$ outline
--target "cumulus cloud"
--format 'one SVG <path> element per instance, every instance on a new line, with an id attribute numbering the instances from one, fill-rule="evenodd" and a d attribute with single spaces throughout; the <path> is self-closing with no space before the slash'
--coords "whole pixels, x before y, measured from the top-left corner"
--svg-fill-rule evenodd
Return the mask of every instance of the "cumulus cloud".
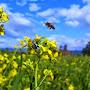
<path id="1" fill-rule="evenodd" d="M 31 3 L 29 6 L 29 10 L 32 11 L 37 11 L 41 8 L 35 3 Z"/>
<path id="2" fill-rule="evenodd" d="M 83 0 L 83 2 L 90 4 L 90 0 Z"/>
<path id="3" fill-rule="evenodd" d="M 77 39 L 63 35 L 53 35 L 48 38 L 51 40 L 56 40 L 58 46 L 67 44 L 68 45 L 68 49 L 71 50 L 82 50 L 88 42 L 89 40 L 90 42 L 90 39 L 85 36 L 86 37 Z"/>
<path id="4" fill-rule="evenodd" d="M 19 13 L 10 13 L 10 14 L 12 18 L 11 18 L 14 23 L 27 26 L 31 25 L 30 19 L 29 21 L 23 14 Z"/>
<path id="5" fill-rule="evenodd" d="M 62 17 L 64 19 L 62 20 L 66 23 L 64 24 L 70 25 L 75 27 L 76 26 L 89 24 L 90 26 L 90 3 L 89 5 L 90 0 L 83 0 L 83 2 L 87 2 L 88 3 L 83 6 L 84 7 L 80 7 L 80 5 L 72 4 L 74 5 L 72 5 L 68 8 L 50 8 L 44 11 L 40 12 L 39 12 L 36 14 L 46 19 L 51 18 L 51 17 L 56 18 L 57 21 L 57 18 L 60 22 Z"/>
<path id="6" fill-rule="evenodd" d="M 74 27 L 79 26 L 80 23 L 78 21 L 74 20 L 69 20 L 71 21 L 68 20 L 64 23 L 66 24 Z"/>
<path id="7" fill-rule="evenodd" d="M 40 0 L 17 0 L 16 3 L 16 4 L 20 6 L 24 6 L 29 2 L 36 2 Z M 43 1 L 45 0 L 41 0 L 39 1 Z"/>
<path id="8" fill-rule="evenodd" d="M 46 17 L 53 16 L 55 13 L 56 15 L 55 10 L 56 9 L 51 9 L 51 8 L 44 11 L 40 12 L 39 12 L 36 14 L 42 17 Z"/>

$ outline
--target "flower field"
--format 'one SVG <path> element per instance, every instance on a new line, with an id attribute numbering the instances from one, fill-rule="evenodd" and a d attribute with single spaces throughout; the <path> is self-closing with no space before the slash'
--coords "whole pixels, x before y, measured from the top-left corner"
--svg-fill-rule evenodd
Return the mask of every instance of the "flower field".
<path id="1" fill-rule="evenodd" d="M 57 41 L 51 41 L 47 38 L 36 35 L 36 36 L 33 40 L 30 38 L 26 36 L 25 36 L 23 40 L 20 40 L 18 44 L 14 46 L 15 50 L 12 51 L 4 50 L 5 51 L 1 50 L 0 53 L 0 90 L 90 90 L 90 56 L 76 55 L 71 55 L 63 56 L 62 54 L 57 47 L 56 42 Z M 0 35 L 4 36 L 5 32 L 3 23 L 7 22 L 9 18 L 8 17 L 7 13 L 4 12 L 2 7 L 1 9 L 0 7 Z"/>
<path id="2" fill-rule="evenodd" d="M 28 37 L 24 37 L 24 39 L 22 40 L 20 40 L 19 44 L 15 46 L 16 50 L 10 52 L 6 50 L 7 51 L 1 51 L 0 54 L 0 90 L 90 90 L 90 57 L 88 56 L 76 55 L 78 56 L 62 56 L 61 52 L 59 55 L 58 51 L 59 52 L 55 41 L 51 41 L 46 38 L 36 35 L 35 39 L 32 40 Z M 25 48 L 26 48 L 26 52 L 21 51 Z"/>

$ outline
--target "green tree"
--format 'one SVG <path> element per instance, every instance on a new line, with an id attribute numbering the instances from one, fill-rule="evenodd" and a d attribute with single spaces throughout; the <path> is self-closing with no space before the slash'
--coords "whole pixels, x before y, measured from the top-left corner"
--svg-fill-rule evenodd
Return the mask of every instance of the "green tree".
<path id="1" fill-rule="evenodd" d="M 90 40 L 86 45 L 86 47 L 82 50 L 84 51 L 82 51 L 84 55 L 90 55 Z"/>

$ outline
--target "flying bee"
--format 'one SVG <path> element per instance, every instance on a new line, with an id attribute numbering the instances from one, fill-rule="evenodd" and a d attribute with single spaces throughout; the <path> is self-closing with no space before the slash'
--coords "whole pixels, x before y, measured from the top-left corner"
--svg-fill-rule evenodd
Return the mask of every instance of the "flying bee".
<path id="1" fill-rule="evenodd" d="M 55 29 L 55 28 L 54 24 L 49 22 L 47 22 L 43 23 L 50 29 Z"/>

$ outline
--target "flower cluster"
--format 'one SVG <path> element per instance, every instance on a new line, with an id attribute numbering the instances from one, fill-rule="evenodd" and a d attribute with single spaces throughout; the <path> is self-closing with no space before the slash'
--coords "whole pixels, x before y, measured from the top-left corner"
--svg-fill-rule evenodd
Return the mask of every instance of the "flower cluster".
<path id="1" fill-rule="evenodd" d="M 7 22 L 9 18 L 8 19 L 8 14 L 5 12 L 4 12 L 3 8 L 0 8 L 0 24 L 1 22 L 0 27 L 0 35 L 4 36 L 3 35 L 5 34 L 4 30 L 4 26 L 5 25 L 1 24 Z"/>

